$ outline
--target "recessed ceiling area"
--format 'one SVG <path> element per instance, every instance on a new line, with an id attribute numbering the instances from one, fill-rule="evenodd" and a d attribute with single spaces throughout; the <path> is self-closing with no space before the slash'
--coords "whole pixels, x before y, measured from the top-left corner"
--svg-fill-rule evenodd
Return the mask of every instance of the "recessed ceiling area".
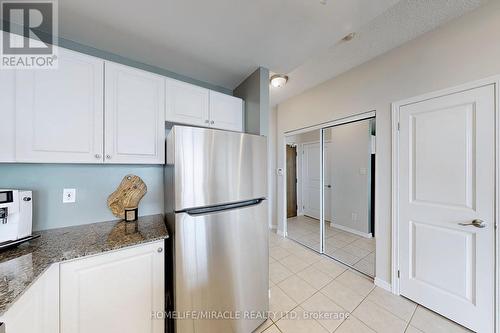
<path id="1" fill-rule="evenodd" d="M 273 73 L 287 74 L 290 80 L 283 88 L 271 89 L 271 104 L 276 104 L 391 49 L 475 8 L 488 0 L 246 0 L 145 0 L 138 2 L 118 0 L 59 0 L 59 35 L 64 38 L 150 65 L 160 67 L 173 72 L 231 90 L 235 88 L 250 74 L 260 66 L 268 68 Z M 355 38 L 348 42 L 338 42 L 351 32 L 356 32 Z"/>

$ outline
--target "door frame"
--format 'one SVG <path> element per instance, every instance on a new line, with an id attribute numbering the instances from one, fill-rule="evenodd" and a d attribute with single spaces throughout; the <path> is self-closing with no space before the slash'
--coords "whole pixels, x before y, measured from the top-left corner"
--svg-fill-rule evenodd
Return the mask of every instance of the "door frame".
<path id="1" fill-rule="evenodd" d="M 298 161 L 299 149 L 298 145 L 294 144 L 293 145 L 287 144 L 287 157 L 286 161 L 287 175 L 288 176 L 288 147 L 294 149 L 295 153 L 295 159 L 294 157 L 295 163 L 295 201 L 296 205 L 295 212 L 295 216 L 299 216 L 299 212 L 298 183 L 298 178 L 299 180 L 298 173 Z M 289 187 L 288 178 L 287 176 L 286 183 L 287 181 L 287 192 L 288 190 L 288 185 Z M 288 200 L 287 202 L 287 217 L 288 215 Z"/>
<path id="2" fill-rule="evenodd" d="M 399 265 L 399 175 L 399 131 L 398 127 L 399 121 L 399 111 L 400 107 L 410 104 L 453 94 L 489 85 L 494 85 L 495 89 L 495 184 L 494 214 L 495 218 L 494 224 L 495 232 L 495 299 L 494 303 L 496 316 L 495 323 L 495 332 L 500 333 L 500 243 L 500 230 L 498 227 L 498 223 L 500 215 L 500 121 L 499 97 L 500 91 L 500 75 L 491 77 L 444 89 L 413 97 L 408 99 L 398 101 L 391 104 L 391 110 L 392 126 L 391 130 L 392 142 L 392 187 L 391 210 L 391 240 L 392 244 L 391 265 L 391 289 L 393 294 L 400 295 L 400 282 L 398 277 Z"/>
<path id="3" fill-rule="evenodd" d="M 376 110 L 365 112 L 344 117 L 339 118 L 329 121 L 289 131 L 284 132 L 284 142 L 281 148 L 284 155 L 282 156 L 286 156 L 286 144 L 287 146 L 286 138 L 290 136 L 304 133 L 315 130 L 320 130 L 320 147 L 323 147 L 323 129 L 331 127 L 367 119 L 374 118 L 376 119 Z M 320 236 L 323 240 L 324 230 L 324 217 L 323 208 L 324 190 L 323 167 L 321 167 L 320 172 Z M 286 189 L 286 181 L 282 185 L 281 190 L 283 194 L 282 214 L 283 218 L 282 222 L 283 228 L 283 234 L 279 233 L 282 236 L 288 238 L 287 228 L 288 229 L 286 214 L 286 206 L 287 202 Z M 324 245 L 322 241 L 320 243 L 320 253 L 324 254 Z M 320 165 L 322 166 L 324 157 L 323 151 L 320 155 Z M 283 170 L 283 177 L 286 179 L 286 166 Z M 375 218 L 375 228 L 378 229 L 377 216 Z M 376 269 L 374 278 L 376 279 Z M 374 201 L 378 201 L 376 197 Z"/>

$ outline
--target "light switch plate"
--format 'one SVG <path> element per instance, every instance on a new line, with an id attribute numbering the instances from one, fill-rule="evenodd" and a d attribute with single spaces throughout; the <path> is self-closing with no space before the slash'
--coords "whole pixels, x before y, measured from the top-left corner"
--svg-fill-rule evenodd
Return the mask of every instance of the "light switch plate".
<path id="1" fill-rule="evenodd" d="M 64 189 L 63 192 L 63 203 L 75 203 L 76 201 L 76 189 Z"/>

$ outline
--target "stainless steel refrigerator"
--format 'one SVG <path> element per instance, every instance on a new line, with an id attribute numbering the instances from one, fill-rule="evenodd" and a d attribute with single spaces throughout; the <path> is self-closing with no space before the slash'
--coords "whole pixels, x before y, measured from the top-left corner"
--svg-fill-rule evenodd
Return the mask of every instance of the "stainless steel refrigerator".
<path id="1" fill-rule="evenodd" d="M 173 299 L 176 333 L 250 333 L 262 323 L 269 307 L 268 248 L 267 169 L 267 142 L 265 137 L 241 133 L 183 126 L 174 126 L 167 138 L 167 161 L 165 169 L 165 203 L 168 227 L 172 237 L 171 260 L 172 265 Z"/>

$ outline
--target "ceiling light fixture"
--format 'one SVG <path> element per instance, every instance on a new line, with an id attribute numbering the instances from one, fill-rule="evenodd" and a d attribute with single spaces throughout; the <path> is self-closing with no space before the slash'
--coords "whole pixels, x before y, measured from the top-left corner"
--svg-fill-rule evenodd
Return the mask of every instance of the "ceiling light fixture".
<path id="1" fill-rule="evenodd" d="M 270 80 L 271 85 L 276 88 L 280 88 L 284 86 L 287 82 L 288 80 L 288 76 L 283 74 L 276 74 L 272 76 Z"/>
<path id="2" fill-rule="evenodd" d="M 351 41 L 352 40 L 356 37 L 356 33 L 354 32 L 352 32 L 342 38 L 342 41 L 347 42 Z"/>

